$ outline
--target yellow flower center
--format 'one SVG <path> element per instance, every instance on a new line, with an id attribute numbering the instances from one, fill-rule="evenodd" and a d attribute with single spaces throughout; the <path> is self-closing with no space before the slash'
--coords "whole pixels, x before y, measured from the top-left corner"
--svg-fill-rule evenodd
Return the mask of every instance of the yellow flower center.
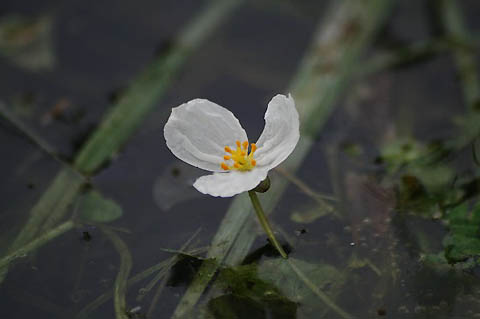
<path id="1" fill-rule="evenodd" d="M 225 146 L 225 151 L 230 155 L 225 155 L 224 158 L 225 161 L 234 161 L 232 166 L 227 165 L 224 161 L 220 164 L 221 168 L 225 170 L 229 170 L 248 171 L 252 169 L 256 166 L 256 161 L 253 157 L 256 150 L 256 146 L 254 142 L 250 144 L 250 153 L 248 153 L 248 148 L 249 144 L 247 140 L 242 143 L 240 141 L 236 141 L 237 148 L 234 150 L 227 146 Z"/>

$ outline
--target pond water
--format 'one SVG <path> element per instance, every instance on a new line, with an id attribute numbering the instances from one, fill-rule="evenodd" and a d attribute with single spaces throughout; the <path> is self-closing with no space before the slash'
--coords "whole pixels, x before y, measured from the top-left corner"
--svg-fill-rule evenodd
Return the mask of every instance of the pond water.
<path id="1" fill-rule="evenodd" d="M 0 193 L 0 315 L 7 318 L 480 318 L 480 208 L 479 199 L 480 147 L 479 27 L 480 3 L 474 0 L 410 1 L 334 1 L 190 1 L 102 1 L 91 5 L 81 1 L 4 1 L 0 5 L 0 139 L 2 147 Z M 178 160 L 166 146 L 162 131 L 172 108 L 199 96 L 231 109 L 254 142 L 263 131 L 266 106 L 274 95 L 292 92 L 300 112 L 302 140 L 287 163 L 270 172 L 272 188 L 260 196 L 276 235 L 290 256 L 282 260 L 259 225 L 244 193 L 233 198 L 216 198 L 197 192 L 191 183 L 205 173 Z M 341 41 L 327 47 L 339 32 Z"/>

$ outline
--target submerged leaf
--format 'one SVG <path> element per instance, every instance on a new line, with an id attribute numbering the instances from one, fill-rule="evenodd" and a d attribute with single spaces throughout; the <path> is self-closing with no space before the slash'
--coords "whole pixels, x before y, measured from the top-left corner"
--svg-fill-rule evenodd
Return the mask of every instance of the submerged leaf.
<path id="1" fill-rule="evenodd" d="M 340 293 L 346 279 L 345 275 L 332 266 L 327 264 L 314 264 L 289 257 L 288 261 L 281 259 L 268 260 L 264 262 L 259 266 L 258 273 L 259 277 L 267 282 L 274 284 L 281 292 L 284 296 L 301 305 L 297 314 L 297 318 L 311 318 L 312 314 L 315 314 L 315 318 L 321 318 L 326 315 L 329 309 L 318 297 L 297 275 L 292 269 L 290 263 L 304 274 L 313 285 L 333 299 Z"/>
<path id="2" fill-rule="evenodd" d="M 430 218 L 434 217 L 442 207 L 450 205 L 457 202 L 462 194 L 461 190 L 453 186 L 457 175 L 454 168 L 442 159 L 449 154 L 447 150 L 441 142 L 435 142 L 428 144 L 424 144 L 418 141 L 409 139 L 405 140 L 399 139 L 398 141 L 385 146 L 382 152 L 381 158 L 385 164 L 388 175 L 396 184 L 397 197 L 396 200 L 398 209 L 418 215 Z"/>
<path id="3" fill-rule="evenodd" d="M 204 318 L 223 318 L 227 319 L 234 318 L 264 318 L 279 319 L 296 318 L 296 311 L 297 305 L 291 302 L 284 303 L 280 300 L 274 299 L 262 302 L 240 295 L 231 294 L 227 294 L 211 299 L 208 304 L 208 314 Z"/>
<path id="4" fill-rule="evenodd" d="M 442 152 L 442 148 L 437 145 L 426 145 L 414 140 L 405 140 L 399 139 L 398 141 L 388 144 L 383 148 L 381 157 L 385 164 L 390 174 L 394 174 L 402 169 L 405 175 L 416 177 L 428 191 L 433 192 L 441 191 L 447 183 L 451 182 L 454 176 L 454 172 L 452 168 L 436 160 L 437 155 Z"/>
<path id="5" fill-rule="evenodd" d="M 443 241 L 443 244 L 445 248 L 445 258 L 451 263 L 463 262 L 473 257 L 480 257 L 480 205 L 478 202 L 470 212 L 467 204 L 460 205 L 450 211 L 446 218 L 449 223 L 450 234 L 445 237 Z"/>
<path id="6" fill-rule="evenodd" d="M 403 166 L 421 158 L 423 151 L 422 147 L 417 141 L 409 139 L 399 139 L 395 141 L 384 146 L 381 153 L 381 158 L 386 164 L 387 168 L 391 173 L 399 169 Z"/>
<path id="7" fill-rule="evenodd" d="M 50 16 L 45 16 L 34 19 L 30 19 L 22 16 L 14 15 L 9 15 L 1 18 L 0 23 L 0 54 L 4 56 L 20 67 L 33 71 L 39 71 L 47 69 L 52 69 L 55 63 L 55 58 L 53 50 L 52 37 L 52 20 Z"/>
<path id="8" fill-rule="evenodd" d="M 429 164 L 425 165 L 412 167 L 412 173 L 419 178 L 419 179 L 429 192 L 440 192 L 445 190 L 445 186 L 449 184 L 454 178 L 454 172 L 452 168 L 446 165 L 437 164 L 435 165 L 430 165 Z"/>
<path id="9" fill-rule="evenodd" d="M 221 270 L 220 274 L 216 283 L 227 293 L 212 299 L 208 303 L 208 313 L 215 318 L 238 318 L 255 317 L 264 318 L 268 314 L 268 318 L 294 318 L 297 310 L 297 304 L 285 297 L 279 289 L 272 283 L 262 279 L 258 276 L 256 264 L 250 264 L 241 266 L 225 268 Z"/>
<path id="10" fill-rule="evenodd" d="M 105 198 L 99 192 L 95 191 L 90 191 L 82 197 L 79 208 L 79 212 L 81 219 L 101 223 L 106 223 L 111 222 L 121 217 L 123 213 L 122 209 L 117 203 L 110 199 Z"/>

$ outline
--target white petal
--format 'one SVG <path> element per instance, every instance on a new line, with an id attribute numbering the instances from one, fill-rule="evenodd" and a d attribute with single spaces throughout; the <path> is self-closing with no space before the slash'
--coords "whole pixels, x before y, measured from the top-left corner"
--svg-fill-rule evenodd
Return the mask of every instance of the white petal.
<path id="1" fill-rule="evenodd" d="M 202 193 L 214 196 L 226 197 L 230 197 L 243 192 L 248 191 L 254 188 L 263 180 L 267 177 L 268 170 L 258 169 L 253 169 L 253 170 L 245 172 L 232 171 L 223 173 L 216 173 L 198 178 L 193 185 L 196 189 Z"/>
<path id="2" fill-rule="evenodd" d="M 164 128 L 164 136 L 168 147 L 176 157 L 196 167 L 210 171 L 222 171 L 220 165 L 223 161 L 223 155 L 225 155 L 224 147 L 229 146 L 235 149 L 235 140 L 243 141 L 248 140 L 246 133 L 235 116 L 228 110 L 216 104 L 205 99 L 194 99 L 173 109 L 171 114 Z"/>
<path id="3" fill-rule="evenodd" d="M 254 157 L 257 161 L 257 166 L 268 170 L 274 168 L 286 159 L 294 149 L 300 137 L 299 128 L 299 116 L 295 107 L 295 103 L 290 93 L 289 96 L 277 95 L 269 102 L 267 110 L 265 114 L 265 127 L 257 143 L 257 150 Z"/>

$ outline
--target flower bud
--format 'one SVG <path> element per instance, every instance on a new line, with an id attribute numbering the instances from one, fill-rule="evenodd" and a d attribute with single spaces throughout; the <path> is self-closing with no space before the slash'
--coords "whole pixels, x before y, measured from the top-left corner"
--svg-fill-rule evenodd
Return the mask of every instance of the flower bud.
<path id="1" fill-rule="evenodd" d="M 254 191 L 260 193 L 265 193 L 270 187 L 270 180 L 268 176 L 267 175 L 266 179 L 265 179 L 256 186 L 253 190 Z"/>

